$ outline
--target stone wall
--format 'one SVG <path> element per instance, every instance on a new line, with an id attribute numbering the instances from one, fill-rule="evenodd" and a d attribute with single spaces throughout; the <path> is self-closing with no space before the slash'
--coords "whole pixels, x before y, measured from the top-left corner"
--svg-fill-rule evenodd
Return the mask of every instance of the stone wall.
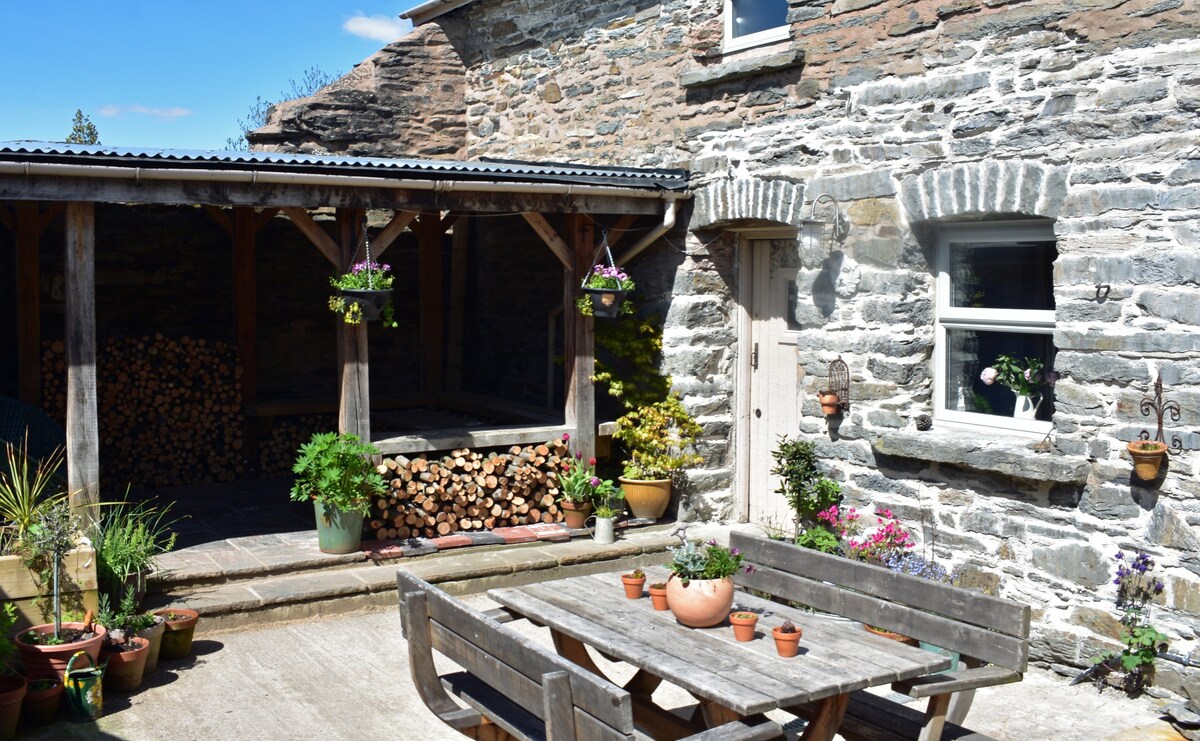
<path id="1" fill-rule="evenodd" d="M 795 222 L 819 194 L 834 196 L 851 225 L 835 253 L 804 252 L 798 279 L 801 294 L 823 296 L 798 317 L 804 412 L 800 432 L 816 441 L 854 505 L 890 507 L 908 523 L 936 523 L 938 555 L 967 568 L 976 584 L 1035 605 L 1034 658 L 1050 665 L 1081 666 L 1115 638 L 1111 557 L 1118 549 L 1148 549 L 1167 573 L 1159 623 L 1186 652 L 1200 632 L 1200 470 L 1200 320 L 1195 301 L 1200 280 L 1200 41 L 1200 13 L 1186 0 L 975 2 L 881 0 L 791 1 L 792 41 L 725 57 L 721 55 L 717 0 L 610 0 L 569 7 L 546 0 L 478 0 L 417 31 L 439 26 L 463 65 L 464 155 L 690 168 L 697 191 L 687 223 L 631 264 L 644 308 L 666 316 L 664 364 L 704 425 L 705 468 L 692 472 L 687 512 L 704 519 L 734 516 L 734 393 L 739 255 L 729 224 Z M 1057 388 L 1052 452 L 1034 454 L 1023 442 L 988 441 L 914 430 L 913 418 L 931 410 L 933 326 L 932 232 L 938 223 L 1000 216 L 1051 219 L 1058 242 L 1055 278 L 1057 370 L 1066 375 Z M 1124 444 L 1148 424 L 1137 409 L 1158 371 L 1184 414 L 1166 425 L 1185 443 L 1165 479 L 1146 487 L 1131 478 Z M 832 435 L 812 395 L 839 353 L 851 367 L 854 407 Z M 828 291 L 829 273 L 845 268 L 859 277 L 853 291 Z"/>

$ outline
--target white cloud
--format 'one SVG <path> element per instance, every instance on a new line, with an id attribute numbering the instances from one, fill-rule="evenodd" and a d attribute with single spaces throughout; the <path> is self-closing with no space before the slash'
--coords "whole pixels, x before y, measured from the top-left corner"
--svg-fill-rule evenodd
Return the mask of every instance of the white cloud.
<path id="1" fill-rule="evenodd" d="M 366 16 L 360 13 L 346 20 L 342 27 L 344 31 L 353 35 L 386 43 L 396 41 L 411 30 L 411 23 L 393 16 L 377 15 Z"/>
<path id="2" fill-rule="evenodd" d="M 110 104 L 99 109 L 98 114 L 105 117 L 116 117 L 130 114 L 148 116 L 165 119 L 173 119 L 193 115 L 193 111 L 189 109 L 180 107 L 156 108 L 139 105 L 118 105 Z"/>

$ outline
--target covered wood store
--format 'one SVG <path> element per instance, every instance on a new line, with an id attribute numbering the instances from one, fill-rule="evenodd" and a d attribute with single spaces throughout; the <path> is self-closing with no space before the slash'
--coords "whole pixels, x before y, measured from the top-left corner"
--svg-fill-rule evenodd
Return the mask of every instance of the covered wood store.
<path id="1" fill-rule="evenodd" d="M 100 501 L 100 487 L 119 494 L 137 475 L 119 467 L 136 458 L 182 460 L 165 484 L 193 482 L 217 466 L 201 453 L 228 450 L 220 479 L 263 474 L 274 421 L 325 413 L 328 425 L 369 439 L 387 455 L 544 442 L 570 432 L 575 450 L 593 451 L 597 428 L 593 387 L 593 321 L 572 308 L 583 276 L 597 260 L 602 233 L 622 265 L 674 225 L 678 200 L 688 198 L 686 171 L 525 163 L 385 159 L 268 153 L 147 150 L 34 142 L 0 142 L 0 292 L 8 306 L 0 325 L 0 396 L 14 397 L 65 422 L 69 483 L 76 505 Z M 394 264 L 397 329 L 345 323 L 328 310 L 329 277 L 363 259 L 368 242 L 375 258 Z M 191 372 L 167 379 L 157 361 L 174 355 Z M 288 439 L 281 447 L 289 461 L 296 441 Z"/>

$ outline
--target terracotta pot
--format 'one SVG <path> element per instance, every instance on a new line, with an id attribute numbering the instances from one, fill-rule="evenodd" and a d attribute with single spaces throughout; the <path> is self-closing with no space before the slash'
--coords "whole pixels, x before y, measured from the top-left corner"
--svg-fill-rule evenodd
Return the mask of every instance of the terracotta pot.
<path id="1" fill-rule="evenodd" d="M 163 635 L 159 658 L 170 660 L 181 659 L 190 655 L 195 628 L 198 621 L 199 615 L 196 611 L 184 608 L 168 608 L 160 610 L 156 610 L 154 614 L 166 617 L 166 629 Z M 169 616 L 174 614 L 174 620 Z"/>
<path id="2" fill-rule="evenodd" d="M 709 627 L 719 624 L 727 617 L 733 602 L 734 585 L 731 578 L 690 580 L 685 587 L 682 580 L 672 575 L 667 584 L 667 596 L 669 608 L 680 623 L 690 627 Z"/>
<path id="3" fill-rule="evenodd" d="M 27 681 L 21 676 L 0 676 L 0 741 L 7 741 L 14 737 L 21 714 L 22 704 L 27 692 Z"/>
<path id="4" fill-rule="evenodd" d="M 103 685 L 106 692 L 128 693 L 136 691 L 141 686 L 146 661 L 149 651 L 149 640 L 135 636 L 129 640 L 137 647 L 132 650 L 102 650 L 102 657 L 106 664 L 103 680 Z"/>
<path id="5" fill-rule="evenodd" d="M 919 645 L 919 641 L 904 635 L 876 627 L 865 625 L 867 631 L 876 635 L 910 645 L 915 647 Z"/>
<path id="6" fill-rule="evenodd" d="M 791 633 L 783 633 L 781 627 L 774 627 L 772 633 L 775 642 L 777 653 L 782 657 L 789 658 L 797 655 L 799 642 L 802 636 L 802 629 L 797 626 L 795 632 Z"/>
<path id="7" fill-rule="evenodd" d="M 146 661 L 144 672 L 146 674 L 154 672 L 157 668 L 162 641 L 162 637 L 166 629 L 166 621 L 160 616 L 156 616 L 157 622 L 155 626 L 139 631 L 136 635 L 149 641 L 149 650 Z"/>
<path id="8" fill-rule="evenodd" d="M 830 391 L 819 391 L 818 398 L 823 414 L 828 415 L 836 415 L 840 409 L 839 405 L 840 399 L 838 394 Z"/>
<path id="9" fill-rule="evenodd" d="M 756 624 L 759 616 L 755 613 L 740 611 L 729 614 L 729 621 L 732 626 L 736 640 L 743 642 L 754 640 Z"/>
<path id="10" fill-rule="evenodd" d="M 61 678 L 41 678 L 30 683 L 22 708 L 22 717 L 25 723 L 32 725 L 44 725 L 56 719 L 63 699 L 64 689 Z"/>
<path id="11" fill-rule="evenodd" d="M 654 610 L 659 611 L 665 611 L 669 610 L 667 595 L 667 590 L 665 586 L 651 585 L 648 589 Z"/>
<path id="12" fill-rule="evenodd" d="M 670 501 L 671 487 L 671 479 L 651 480 L 636 480 L 620 477 L 619 481 L 625 494 L 625 500 L 634 517 L 653 519 L 657 519 L 663 516 Z"/>
<path id="13" fill-rule="evenodd" d="M 1162 462 L 1168 448 L 1164 443 L 1153 441 L 1144 441 L 1138 440 L 1128 444 L 1127 449 L 1134 463 L 1134 472 L 1138 479 L 1145 481 L 1151 481 L 1157 478 Z M 1153 448 L 1147 448 L 1148 445 L 1152 444 Z"/>
<path id="14" fill-rule="evenodd" d="M 28 643 L 23 638 L 28 631 L 19 632 L 15 639 L 25 670 L 26 676 L 31 679 L 61 677 L 66 669 L 71 656 L 80 651 L 85 651 L 94 662 L 99 663 L 100 647 L 107 630 L 102 626 L 93 624 L 96 635 L 88 640 L 56 645 L 44 645 Z M 42 624 L 29 629 L 44 634 L 54 634 L 54 624 Z M 64 622 L 60 626 L 65 629 L 83 629 L 83 623 L 73 622 Z"/>
<path id="15" fill-rule="evenodd" d="M 563 511 L 564 518 L 564 522 L 568 528 L 575 529 L 581 529 L 585 527 L 586 520 L 591 514 L 593 507 L 592 502 L 585 502 L 577 503 L 565 500 L 560 502 L 560 507 Z"/>
<path id="16" fill-rule="evenodd" d="M 644 575 L 640 577 L 633 577 L 630 573 L 621 577 L 627 599 L 640 599 L 646 579 Z"/>

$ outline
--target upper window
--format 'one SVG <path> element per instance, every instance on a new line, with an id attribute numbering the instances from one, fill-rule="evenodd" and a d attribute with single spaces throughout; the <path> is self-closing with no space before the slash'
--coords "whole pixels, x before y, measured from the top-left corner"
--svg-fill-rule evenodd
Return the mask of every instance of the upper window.
<path id="1" fill-rule="evenodd" d="M 1050 222 L 1009 222 L 948 227 L 939 231 L 937 247 L 937 315 L 935 345 L 935 417 L 947 421 L 1041 434 L 1049 432 L 1053 409 L 1054 318 L 1053 263 L 1058 253 Z"/>
<path id="2" fill-rule="evenodd" d="M 724 0 L 724 52 L 734 51 L 789 38 L 789 28 L 787 24 L 788 0 Z"/>

